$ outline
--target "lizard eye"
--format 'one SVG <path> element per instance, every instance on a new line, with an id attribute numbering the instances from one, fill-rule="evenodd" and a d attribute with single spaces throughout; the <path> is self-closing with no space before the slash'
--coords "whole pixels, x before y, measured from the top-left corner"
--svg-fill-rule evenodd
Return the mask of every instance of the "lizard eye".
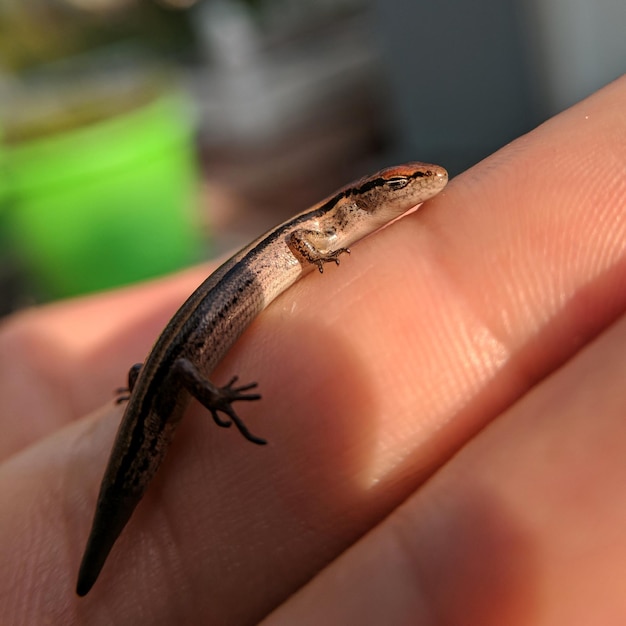
<path id="1" fill-rule="evenodd" d="M 408 184 L 409 180 L 407 177 L 401 176 L 395 176 L 387 179 L 387 184 L 391 190 L 398 190 L 404 188 Z"/>

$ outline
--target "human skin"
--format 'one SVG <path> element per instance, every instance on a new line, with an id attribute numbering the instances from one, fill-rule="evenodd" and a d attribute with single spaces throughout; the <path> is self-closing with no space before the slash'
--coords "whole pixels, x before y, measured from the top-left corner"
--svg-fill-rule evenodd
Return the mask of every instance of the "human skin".
<path id="1" fill-rule="evenodd" d="M 624 77 L 452 180 L 445 191 L 413 214 L 356 246 L 340 267 L 309 274 L 261 314 L 214 373 L 214 381 L 258 381 L 263 400 L 236 406 L 252 432 L 269 440 L 267 447 L 250 445 L 235 429 L 219 429 L 206 411 L 195 403 L 185 416 L 166 461 L 113 550 L 93 590 L 82 600 L 75 595 L 76 574 L 93 515 L 98 488 L 122 409 L 112 402 L 112 390 L 124 383 L 128 366 L 143 359 L 160 329 L 207 272 L 207 266 L 133 288 L 24 311 L 0 326 L 0 562 L 0 624 L 256 624 L 415 624 L 604 624 L 626 624 L 626 219 L 626 81 Z"/>

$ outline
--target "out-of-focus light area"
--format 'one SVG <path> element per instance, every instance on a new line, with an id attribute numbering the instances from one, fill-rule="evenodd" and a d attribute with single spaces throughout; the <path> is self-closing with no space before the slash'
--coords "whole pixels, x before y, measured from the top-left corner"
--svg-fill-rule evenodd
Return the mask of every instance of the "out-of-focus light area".
<path id="1" fill-rule="evenodd" d="M 310 205 L 353 178 L 397 161 L 422 160 L 440 163 L 456 174 L 624 72 L 626 57 L 626 3 L 620 0 L 484 0 L 476 4 L 457 0 L 159 0 L 0 0 L 0 315 L 35 302 L 92 292 L 164 274 L 243 244 L 267 228 Z"/>

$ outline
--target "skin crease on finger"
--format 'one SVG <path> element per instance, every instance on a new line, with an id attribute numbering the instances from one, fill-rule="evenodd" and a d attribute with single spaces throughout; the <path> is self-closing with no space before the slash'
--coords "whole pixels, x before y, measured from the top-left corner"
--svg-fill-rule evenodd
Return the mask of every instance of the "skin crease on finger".
<path id="1" fill-rule="evenodd" d="M 26 616 L 24 623 L 41 623 L 44 618 L 71 623 L 168 623 L 166 619 L 202 619 L 203 623 L 253 623 L 269 612 L 394 509 L 480 429 L 607 327 L 625 308 L 624 278 L 626 159 L 626 83 L 623 79 L 508 147 L 451 183 L 449 190 L 411 217 L 361 244 L 340 268 L 298 283 L 259 318 L 217 371 L 216 380 L 237 371 L 243 380 L 259 380 L 264 398 L 258 406 L 246 408 L 244 419 L 271 440 L 267 450 L 252 450 L 231 433 L 218 430 L 199 408 L 189 412 L 162 471 L 115 548 L 96 588 L 81 602 L 73 594 L 76 570 L 92 513 L 97 487 L 119 416 L 109 405 L 104 418 L 84 419 L 23 451 L 0 466 L 0 537 L 6 566 L 0 617 Z"/>

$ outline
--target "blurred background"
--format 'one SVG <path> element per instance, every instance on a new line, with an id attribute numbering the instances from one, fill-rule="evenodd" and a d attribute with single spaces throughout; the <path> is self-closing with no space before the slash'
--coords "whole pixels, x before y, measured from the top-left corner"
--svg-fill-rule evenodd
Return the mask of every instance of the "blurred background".
<path id="1" fill-rule="evenodd" d="M 33 303 L 78 295 L 157 276 L 241 246 L 265 229 L 314 203 L 353 178 L 397 162 L 419 160 L 441 163 L 454 175 L 621 74 L 626 69 L 625 0 L 438 0 L 74 0 L 0 0 L 0 315 Z"/>

